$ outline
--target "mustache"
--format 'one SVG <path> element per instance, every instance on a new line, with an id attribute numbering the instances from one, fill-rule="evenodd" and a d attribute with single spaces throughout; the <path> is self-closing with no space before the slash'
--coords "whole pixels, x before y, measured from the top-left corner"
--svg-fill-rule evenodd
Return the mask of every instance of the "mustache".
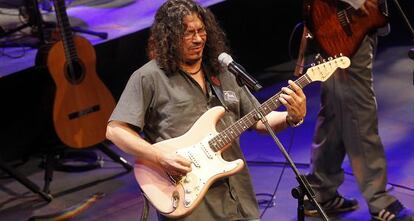
<path id="1" fill-rule="evenodd" d="M 193 44 L 188 48 L 193 49 L 197 49 L 201 47 L 204 47 L 205 44 L 203 43 L 195 43 Z"/>

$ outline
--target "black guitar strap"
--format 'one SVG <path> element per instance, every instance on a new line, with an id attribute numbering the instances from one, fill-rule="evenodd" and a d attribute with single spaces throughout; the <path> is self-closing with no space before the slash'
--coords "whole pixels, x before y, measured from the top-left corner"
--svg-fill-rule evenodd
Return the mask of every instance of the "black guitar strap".
<path id="1" fill-rule="evenodd" d="M 218 98 L 221 104 L 225 109 L 227 112 L 228 110 L 228 109 L 225 103 L 224 95 L 223 92 L 220 81 L 217 76 L 211 76 L 210 74 L 206 73 L 206 77 L 209 85 L 211 85 L 211 87 L 213 90 L 215 94 Z"/>

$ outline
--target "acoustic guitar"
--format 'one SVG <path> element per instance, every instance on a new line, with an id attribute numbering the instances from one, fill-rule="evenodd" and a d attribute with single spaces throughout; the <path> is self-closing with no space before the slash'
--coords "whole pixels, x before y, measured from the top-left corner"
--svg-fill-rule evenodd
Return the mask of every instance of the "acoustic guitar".
<path id="1" fill-rule="evenodd" d="M 64 0 L 53 0 L 55 10 L 61 39 L 52 45 L 47 54 L 46 63 L 48 70 L 52 77 L 56 85 L 56 90 L 53 108 L 53 121 L 55 130 L 58 136 L 64 144 L 74 148 L 81 148 L 93 146 L 105 140 L 106 125 L 111 113 L 115 106 L 115 101 L 111 93 L 99 78 L 96 72 L 96 55 L 93 47 L 88 40 L 80 36 L 73 35 L 67 14 Z"/>
<path id="2" fill-rule="evenodd" d="M 226 150 L 236 138 L 258 121 L 257 117 L 258 113 L 255 111 L 250 112 L 221 132 L 217 132 L 215 126 L 225 112 L 224 107 L 218 106 L 210 109 L 202 115 L 184 135 L 156 143 L 153 146 L 160 149 L 165 152 L 176 153 L 192 162 L 192 171 L 183 177 L 168 175 L 161 166 L 148 161 L 137 159 L 134 168 L 135 177 L 145 196 L 159 212 L 166 216 L 175 218 L 190 214 L 201 202 L 209 187 L 217 180 L 234 174 L 241 170 L 244 166 L 243 160 L 239 159 L 230 162 L 226 161 L 222 158 L 221 153 Z M 343 69 L 349 67 L 351 61 L 346 57 L 338 57 L 307 69 L 306 73 L 296 80 L 295 82 L 302 88 L 314 81 L 325 81 L 339 68 Z M 279 99 L 281 91 L 260 105 L 259 110 L 265 115 L 282 105 Z"/>
<path id="3" fill-rule="evenodd" d="M 345 56 L 351 57 L 359 47 L 366 34 L 375 29 L 385 26 L 387 23 L 387 15 L 384 13 L 386 5 L 385 0 L 375 0 L 376 7 L 372 8 L 368 8 L 369 15 L 363 15 L 358 11 L 348 4 L 338 0 L 307 0 L 305 3 L 305 15 L 308 27 L 319 45 L 330 56 L 336 55 L 341 53 Z"/>

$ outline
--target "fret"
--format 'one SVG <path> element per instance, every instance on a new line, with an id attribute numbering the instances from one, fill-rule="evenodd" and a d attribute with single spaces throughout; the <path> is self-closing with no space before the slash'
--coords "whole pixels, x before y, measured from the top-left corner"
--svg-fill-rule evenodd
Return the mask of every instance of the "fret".
<path id="1" fill-rule="evenodd" d="M 267 102 L 269 106 L 269 108 L 268 113 L 269 113 L 273 110 L 277 108 L 279 105 L 280 107 L 280 103 L 278 99 L 280 96 L 280 92 L 279 92 L 268 100 L 270 102 Z"/>
<path id="2" fill-rule="evenodd" d="M 253 113 L 253 111 L 250 117 L 249 115 L 248 119 L 247 117 L 248 123 L 249 125 L 253 125 L 256 121 L 256 112 Z"/>
<path id="3" fill-rule="evenodd" d="M 343 10 L 345 10 L 345 13 L 349 14 L 347 15 L 352 14 L 356 12 L 356 8 L 355 10 L 352 6 L 349 6 Z"/>
<path id="4" fill-rule="evenodd" d="M 214 152 L 216 152 L 220 150 L 220 147 L 219 149 L 216 141 L 216 137 L 214 138 L 213 139 L 209 141 L 209 145 Z"/>
<path id="5" fill-rule="evenodd" d="M 225 144 L 222 139 L 222 135 L 220 133 L 217 140 L 218 145 L 221 147 L 220 149 L 225 146 Z"/>
<path id="6" fill-rule="evenodd" d="M 260 110 L 262 113 L 265 113 L 269 111 L 270 107 L 269 108 L 269 103 L 265 102 L 262 109 L 261 107 Z"/>
<path id="7" fill-rule="evenodd" d="M 211 149 L 215 152 L 219 151 L 221 148 L 219 146 L 217 142 L 217 137 L 215 137 L 209 141 L 209 145 Z"/>
<path id="8" fill-rule="evenodd" d="M 74 63 L 72 62 L 78 60 L 78 57 L 73 38 L 72 30 L 71 28 L 69 19 L 67 14 L 66 11 L 65 1 L 63 0 L 55 0 L 53 1 L 55 9 L 55 10 L 57 17 L 59 28 L 64 48 L 66 58 L 68 63 Z"/>
<path id="9" fill-rule="evenodd" d="M 211 149 L 216 152 L 220 150 L 224 147 L 230 143 L 239 136 L 246 130 L 255 124 L 259 119 L 258 119 L 256 110 L 253 110 L 231 125 L 223 131 L 212 138 L 209 142 Z M 312 67 L 307 70 L 305 74 L 298 78 L 295 82 L 300 88 L 304 88 L 307 85 L 313 81 L 325 81 L 339 67 L 342 69 L 349 67 L 350 63 L 349 58 L 340 56 L 340 58 L 330 59 L 321 64 Z M 258 111 L 259 111 L 265 116 L 282 105 L 279 99 L 282 91 L 280 91 L 277 93 L 258 107 Z M 292 89 L 291 85 L 287 85 L 288 88 Z"/>
<path id="10" fill-rule="evenodd" d="M 235 131 L 237 134 L 241 134 L 242 130 L 239 123 L 237 121 L 234 125 Z"/>
<path id="11" fill-rule="evenodd" d="M 242 129 L 241 132 L 245 131 L 247 129 L 244 121 L 244 118 L 241 118 L 240 122 L 239 120 L 241 128 Z"/>
<path id="12" fill-rule="evenodd" d="M 306 73 L 305 75 L 304 75 L 299 79 L 303 79 L 303 84 L 301 84 L 301 88 L 303 88 L 307 85 L 312 82 L 312 81 Z M 334 70 L 338 68 L 336 67 L 335 67 Z"/>
<path id="13" fill-rule="evenodd" d="M 237 121 L 220 133 L 210 140 L 209 143 L 213 151 L 217 152 L 230 143 L 236 138 L 240 136 L 242 132 L 243 132 L 255 124 L 258 120 L 256 117 L 256 112 L 257 111 L 253 110 Z M 265 116 L 274 110 L 281 106 L 281 102 L 279 100 L 280 94 L 283 92 L 279 92 L 266 101 L 259 107 L 259 111 Z M 306 74 L 300 77 L 295 83 L 302 88 L 311 82 L 311 81 Z M 290 84 L 287 88 L 291 88 Z"/>
<path id="14" fill-rule="evenodd" d="M 228 143 L 232 142 L 233 139 L 227 135 L 226 131 L 224 134 L 223 132 L 223 140 L 226 142 L 224 143 Z"/>
<path id="15" fill-rule="evenodd" d="M 236 132 L 234 132 L 234 131 L 230 126 L 226 131 L 226 132 L 228 135 L 232 140 L 236 138 L 238 136 Z"/>
<path id="16" fill-rule="evenodd" d="M 238 137 L 238 133 L 237 133 L 231 128 L 229 128 L 228 132 L 229 132 L 232 139 L 234 139 Z"/>
<path id="17" fill-rule="evenodd" d="M 220 140 L 221 140 L 223 145 L 225 145 L 227 142 L 226 138 L 225 133 L 220 133 Z"/>

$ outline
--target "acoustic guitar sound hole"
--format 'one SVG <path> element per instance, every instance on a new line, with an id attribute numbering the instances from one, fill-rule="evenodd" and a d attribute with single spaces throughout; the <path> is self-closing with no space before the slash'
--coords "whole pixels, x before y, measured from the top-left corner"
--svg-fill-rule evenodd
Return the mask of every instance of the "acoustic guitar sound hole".
<path id="1" fill-rule="evenodd" d="M 71 62 L 66 64 L 65 71 L 65 75 L 68 81 L 73 84 L 78 84 L 82 82 L 85 76 L 85 70 L 84 66 L 82 62 L 78 60 L 74 60 Z"/>

